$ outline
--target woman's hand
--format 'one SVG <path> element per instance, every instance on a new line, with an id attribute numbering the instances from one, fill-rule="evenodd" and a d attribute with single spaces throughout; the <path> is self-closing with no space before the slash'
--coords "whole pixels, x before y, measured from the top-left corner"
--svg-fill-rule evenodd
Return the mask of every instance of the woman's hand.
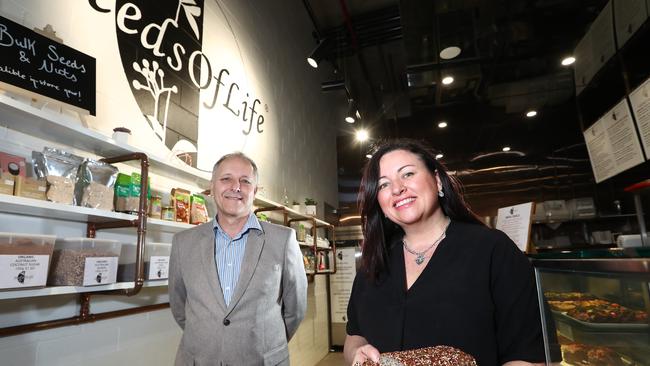
<path id="1" fill-rule="evenodd" d="M 369 344 L 358 347 L 354 355 L 352 366 L 359 366 L 363 364 L 368 359 L 378 364 L 379 362 L 379 357 L 380 353 L 376 348 Z"/>
<path id="2" fill-rule="evenodd" d="M 369 344 L 365 338 L 357 335 L 347 335 L 345 340 L 344 349 L 344 358 L 347 363 L 354 366 L 359 366 L 368 359 L 377 363 L 379 362 L 379 352 L 376 348 Z"/>

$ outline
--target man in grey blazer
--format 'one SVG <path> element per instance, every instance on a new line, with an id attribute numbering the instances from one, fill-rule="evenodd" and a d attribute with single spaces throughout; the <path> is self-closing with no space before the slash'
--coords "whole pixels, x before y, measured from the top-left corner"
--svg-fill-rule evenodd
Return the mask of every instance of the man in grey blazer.
<path id="1" fill-rule="evenodd" d="M 242 152 L 224 155 L 214 166 L 211 187 L 217 210 L 216 218 L 210 222 L 176 234 L 173 239 L 169 278 L 169 298 L 172 312 L 183 333 L 174 365 L 237 365 L 289 365 L 288 342 L 296 331 L 304 316 L 306 308 L 307 282 L 300 249 L 293 229 L 286 227 L 258 221 L 251 209 L 257 188 L 258 175 L 255 163 Z"/>

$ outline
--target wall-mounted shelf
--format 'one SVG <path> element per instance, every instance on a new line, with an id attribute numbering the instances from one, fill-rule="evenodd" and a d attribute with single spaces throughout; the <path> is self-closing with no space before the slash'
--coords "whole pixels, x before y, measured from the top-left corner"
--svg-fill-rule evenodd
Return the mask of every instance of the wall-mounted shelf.
<path id="1" fill-rule="evenodd" d="M 299 241 L 298 243 L 300 247 L 311 248 L 314 246 L 311 244 L 309 244 L 304 241 Z"/>
<path id="2" fill-rule="evenodd" d="M 125 155 L 136 152 L 144 152 L 144 150 L 117 141 L 99 132 L 82 126 L 80 122 L 72 117 L 46 110 L 42 110 L 4 95 L 0 95 L 0 126 L 5 126 L 13 130 L 45 140 L 65 143 L 76 148 L 93 153 L 102 157 Z M 191 182 L 204 189 L 208 189 L 211 177 L 210 173 L 202 171 L 187 165 L 179 160 L 176 165 L 159 156 L 153 156 L 147 152 L 152 169 L 157 173 L 173 179 L 182 179 Z"/>
<path id="3" fill-rule="evenodd" d="M 0 300 L 25 298 L 43 296 L 57 295 L 74 294 L 94 292 L 98 292 L 118 290 L 129 289 L 134 287 L 134 282 L 121 282 L 112 284 L 93 286 L 56 286 L 34 289 L 17 290 L 16 289 L 0 291 Z M 155 281 L 145 281 L 142 287 L 161 287 L 169 285 L 167 280 L 157 280 Z"/>
<path id="4" fill-rule="evenodd" d="M 132 221 L 137 219 L 137 215 L 102 210 L 34 199 L 0 194 L 0 212 L 69 221 L 85 223 L 89 222 L 94 223 L 99 223 L 112 222 L 118 220 Z M 195 226 L 194 225 L 148 218 L 147 223 L 148 227 L 167 232 L 178 232 Z"/>
<path id="5" fill-rule="evenodd" d="M 300 248 L 309 248 L 314 253 L 331 251 L 335 250 L 335 239 L 334 226 L 324 221 L 311 216 L 300 213 L 288 207 L 267 199 L 261 197 L 255 198 L 254 205 L 258 207 L 255 211 L 256 215 L 259 212 L 281 212 L 283 219 L 283 224 L 288 227 L 294 222 L 307 222 L 311 227 L 313 243 L 308 243 L 304 241 L 299 241 Z M 317 245 L 317 229 L 321 228 L 329 231 L 331 239 L 332 247 L 322 247 Z M 331 274 L 336 273 L 336 257 L 333 256 L 330 264 L 333 269 L 317 271 L 306 269 L 306 274 L 310 276 L 317 274 Z"/>

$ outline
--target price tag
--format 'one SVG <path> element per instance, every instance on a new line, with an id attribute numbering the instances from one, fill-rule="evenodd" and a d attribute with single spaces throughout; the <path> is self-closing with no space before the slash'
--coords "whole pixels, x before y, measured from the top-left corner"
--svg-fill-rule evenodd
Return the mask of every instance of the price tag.
<path id="1" fill-rule="evenodd" d="M 49 255 L 0 255 L 0 288 L 15 288 L 41 286 L 45 286 L 46 282 L 50 257 Z"/>
<path id="2" fill-rule="evenodd" d="M 151 256 L 150 258 L 148 275 L 148 279 L 151 280 L 168 279 L 169 261 L 170 256 Z"/>
<path id="3" fill-rule="evenodd" d="M 89 257 L 85 259 L 84 275 L 83 286 L 88 286 L 110 284 L 116 282 L 116 277 L 118 261 L 118 257 Z"/>

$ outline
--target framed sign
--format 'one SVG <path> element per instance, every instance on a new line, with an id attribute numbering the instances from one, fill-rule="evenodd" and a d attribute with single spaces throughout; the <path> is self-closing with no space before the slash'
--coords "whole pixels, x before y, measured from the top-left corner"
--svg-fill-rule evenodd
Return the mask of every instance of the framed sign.
<path id="1" fill-rule="evenodd" d="M 513 240 L 521 251 L 531 253 L 534 249 L 530 244 L 531 218 L 533 210 L 533 202 L 529 202 L 512 206 L 500 208 L 498 210 L 496 229 L 503 231 L 512 240 Z"/>
<path id="2" fill-rule="evenodd" d="M 96 115 L 96 95 L 95 90 L 96 62 L 94 58 L 67 46 L 50 39 L 4 17 L 0 17 L 0 88 L 21 94 L 25 94 L 38 99 L 40 96 L 64 103 L 73 109 L 86 111 L 92 115 Z"/>

